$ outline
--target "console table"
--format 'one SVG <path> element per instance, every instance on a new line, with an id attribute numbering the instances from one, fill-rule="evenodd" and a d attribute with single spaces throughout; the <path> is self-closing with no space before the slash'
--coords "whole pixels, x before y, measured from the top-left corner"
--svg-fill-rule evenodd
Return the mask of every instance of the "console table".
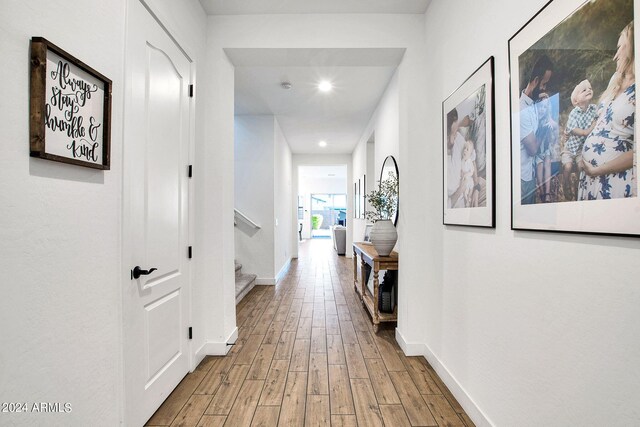
<path id="1" fill-rule="evenodd" d="M 357 242 L 353 244 L 354 280 L 354 288 L 360 299 L 371 315 L 375 333 L 377 333 L 381 322 L 393 322 L 397 321 L 397 303 L 392 313 L 384 313 L 379 311 L 379 279 L 378 275 L 380 270 L 398 270 L 398 253 L 394 251 L 387 257 L 380 257 L 372 244 L 365 242 Z M 373 277 L 373 296 L 367 287 L 366 278 L 366 270 L 365 265 L 371 266 Z"/>

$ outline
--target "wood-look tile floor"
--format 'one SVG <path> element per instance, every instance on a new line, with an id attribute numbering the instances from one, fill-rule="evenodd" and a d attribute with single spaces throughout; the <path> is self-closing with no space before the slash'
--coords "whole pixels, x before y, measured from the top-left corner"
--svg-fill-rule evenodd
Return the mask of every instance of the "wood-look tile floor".
<path id="1" fill-rule="evenodd" d="M 467 415 L 431 367 L 423 357 L 406 357 L 395 341 L 393 324 L 385 325 L 375 334 L 367 311 L 362 306 L 353 289 L 352 260 L 336 256 L 330 240 L 312 240 L 301 243 L 299 259 L 293 261 L 286 277 L 277 286 L 256 286 L 237 306 L 238 341 L 226 357 L 206 357 L 193 373 L 187 375 L 148 422 L 147 426 L 284 426 L 288 427 L 303 426 L 474 426 Z"/>

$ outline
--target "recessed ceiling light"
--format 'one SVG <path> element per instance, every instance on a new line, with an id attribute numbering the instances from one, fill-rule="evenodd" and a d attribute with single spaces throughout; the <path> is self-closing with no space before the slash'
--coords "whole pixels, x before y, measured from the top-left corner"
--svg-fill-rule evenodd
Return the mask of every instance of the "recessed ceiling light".
<path id="1" fill-rule="evenodd" d="M 332 90 L 333 86 L 331 82 L 326 80 L 322 80 L 318 85 L 318 89 L 323 92 L 328 92 Z"/>
<path id="2" fill-rule="evenodd" d="M 319 146 L 324 148 L 324 147 L 328 146 L 327 145 L 326 141 L 320 141 L 318 144 Z"/>

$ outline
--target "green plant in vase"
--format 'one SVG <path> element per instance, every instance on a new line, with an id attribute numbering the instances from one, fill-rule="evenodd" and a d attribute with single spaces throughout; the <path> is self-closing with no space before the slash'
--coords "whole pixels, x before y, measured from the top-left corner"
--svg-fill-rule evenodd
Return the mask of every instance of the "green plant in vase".
<path id="1" fill-rule="evenodd" d="M 365 198 L 369 205 L 374 210 L 369 210 L 365 212 L 366 219 L 375 222 L 381 220 L 391 220 L 394 216 L 396 212 L 398 204 L 398 196 L 399 184 L 398 177 L 394 172 L 390 172 L 387 179 L 381 180 L 378 189 L 370 192 Z"/>
<path id="2" fill-rule="evenodd" d="M 390 172 L 387 178 L 381 181 L 377 190 L 372 191 L 364 197 L 372 209 L 365 212 L 366 220 L 375 221 L 370 233 L 370 239 L 373 245 L 380 256 L 388 256 L 391 252 L 397 241 L 397 231 L 391 219 L 395 216 L 398 205 L 399 182 L 396 173 Z"/>
<path id="3" fill-rule="evenodd" d="M 316 215 L 312 215 L 312 229 L 315 230 L 319 229 L 319 228 L 321 225 L 323 217 L 320 215 L 314 214 Z"/>

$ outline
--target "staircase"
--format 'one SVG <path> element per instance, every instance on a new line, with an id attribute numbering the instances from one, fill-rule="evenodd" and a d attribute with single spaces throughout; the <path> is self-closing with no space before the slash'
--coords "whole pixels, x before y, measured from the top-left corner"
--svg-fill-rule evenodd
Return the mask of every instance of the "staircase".
<path id="1" fill-rule="evenodd" d="M 255 281 L 257 276 L 254 274 L 246 274 L 242 273 L 242 265 L 235 261 L 235 278 L 236 300 L 237 305 L 244 297 L 255 285 Z"/>

